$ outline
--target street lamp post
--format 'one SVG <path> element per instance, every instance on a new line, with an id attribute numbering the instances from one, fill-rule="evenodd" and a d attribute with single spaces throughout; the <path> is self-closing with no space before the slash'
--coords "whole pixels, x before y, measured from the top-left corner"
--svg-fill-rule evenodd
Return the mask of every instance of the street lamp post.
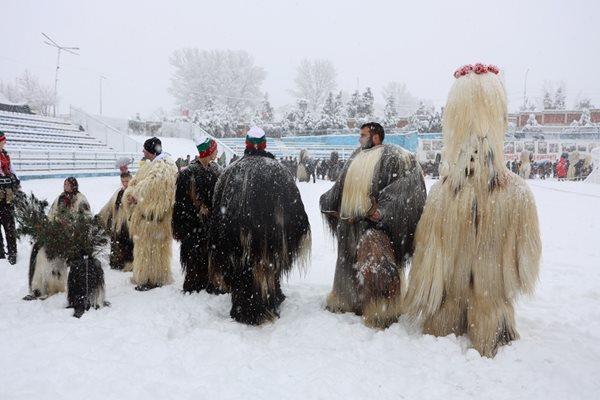
<path id="1" fill-rule="evenodd" d="M 44 41 L 43 43 L 53 47 L 57 48 L 57 63 L 55 76 L 54 95 L 53 116 L 56 116 L 57 98 L 57 92 L 58 76 L 60 61 L 60 57 L 61 51 L 65 51 L 70 53 L 74 55 L 79 55 L 73 50 L 79 50 L 79 47 L 66 47 L 58 45 L 55 41 L 50 38 L 49 36 L 42 32 L 42 35 L 49 41 Z"/>

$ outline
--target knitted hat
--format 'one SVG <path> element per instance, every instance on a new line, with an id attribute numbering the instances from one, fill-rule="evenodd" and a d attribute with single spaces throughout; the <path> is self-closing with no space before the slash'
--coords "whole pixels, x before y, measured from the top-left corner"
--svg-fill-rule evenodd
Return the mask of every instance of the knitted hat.
<path id="1" fill-rule="evenodd" d="M 246 147 L 251 148 L 256 146 L 260 150 L 265 150 L 267 142 L 266 141 L 266 136 L 264 130 L 258 127 L 252 127 L 248 132 L 246 138 Z"/>
<path id="2" fill-rule="evenodd" d="M 3 131 L 0 131 L 0 142 L 2 142 L 6 141 L 6 137 Z"/>
<path id="3" fill-rule="evenodd" d="M 196 146 L 198 150 L 200 158 L 204 158 L 209 156 L 217 151 L 217 144 L 215 140 L 210 137 L 201 137 L 196 139 Z"/>
<path id="4" fill-rule="evenodd" d="M 145 141 L 143 146 L 146 151 L 152 154 L 157 155 L 161 154 L 162 150 L 162 144 L 160 140 L 156 137 L 151 137 L 153 138 L 148 139 Z"/>

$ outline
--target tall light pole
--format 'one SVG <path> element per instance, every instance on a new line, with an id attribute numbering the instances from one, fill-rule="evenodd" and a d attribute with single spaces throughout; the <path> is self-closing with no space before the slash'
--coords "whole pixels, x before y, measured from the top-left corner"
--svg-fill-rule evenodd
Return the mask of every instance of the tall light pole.
<path id="1" fill-rule="evenodd" d="M 99 114 L 102 115 L 102 81 L 107 77 L 100 75 L 99 80 Z"/>
<path id="2" fill-rule="evenodd" d="M 49 41 L 44 41 L 44 44 L 57 48 L 57 62 L 55 78 L 54 95 L 53 116 L 56 116 L 57 96 L 57 89 L 58 77 L 60 58 L 60 52 L 65 51 L 70 53 L 74 55 L 79 55 L 73 50 L 79 50 L 79 47 L 66 47 L 58 45 L 55 41 L 50 38 L 49 36 L 42 32 L 42 35 Z"/>

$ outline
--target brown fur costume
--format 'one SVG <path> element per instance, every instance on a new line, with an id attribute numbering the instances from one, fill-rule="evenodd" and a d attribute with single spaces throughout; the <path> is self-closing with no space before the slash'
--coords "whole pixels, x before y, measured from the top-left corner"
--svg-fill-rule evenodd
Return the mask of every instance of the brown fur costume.
<path id="1" fill-rule="evenodd" d="M 415 250 L 410 275 L 407 302 L 409 313 L 424 320 L 424 333 L 440 336 L 468 334 L 473 346 L 482 356 L 493 357 L 499 346 L 518 338 L 514 316 L 513 302 L 519 293 L 532 293 L 537 279 L 541 249 L 537 213 L 533 196 L 525 182 L 506 168 L 503 161 L 503 141 L 507 126 L 507 111 L 505 91 L 501 80 L 493 73 L 476 74 L 472 72 L 458 78 L 451 89 L 445 110 L 443 123 L 444 145 L 442 161 L 441 180 L 433 185 L 416 231 Z"/>
<path id="2" fill-rule="evenodd" d="M 396 321 L 402 312 L 405 281 L 404 272 L 405 263 L 411 254 L 414 233 L 425 202 L 426 194 L 422 171 L 413 154 L 396 145 L 380 145 L 369 149 L 355 151 L 345 166 L 339 178 L 331 189 L 320 197 L 320 208 L 332 232 L 338 238 L 338 254 L 333 289 L 327 299 L 327 309 L 333 312 L 352 312 L 363 316 L 365 325 L 377 328 L 384 328 Z M 383 218 L 378 222 L 371 221 L 367 216 L 378 208 Z"/>
<path id="3" fill-rule="evenodd" d="M 145 162 L 130 182 L 124 194 L 123 207 L 129 217 L 129 224 L 130 236 L 134 242 L 134 254 L 132 283 L 136 284 L 138 289 L 146 289 L 172 283 L 171 263 L 172 249 L 171 219 L 175 193 L 175 187 L 177 172 L 177 166 L 169 159 L 165 157 Z M 137 200 L 131 204 L 128 200 L 131 195 Z"/>

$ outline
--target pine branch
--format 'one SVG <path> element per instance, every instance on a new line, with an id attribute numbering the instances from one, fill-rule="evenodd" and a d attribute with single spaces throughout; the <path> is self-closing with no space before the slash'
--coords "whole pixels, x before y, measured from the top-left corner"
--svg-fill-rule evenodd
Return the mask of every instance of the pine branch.
<path id="1" fill-rule="evenodd" d="M 37 199 L 33 193 L 28 196 L 23 193 L 19 192 L 15 201 L 15 217 L 18 224 L 17 237 L 29 236 L 32 240 L 45 248 L 48 258 L 53 259 L 57 257 L 68 259 L 79 258 L 85 256 L 94 257 L 100 253 L 108 241 L 106 233 L 97 220 L 93 219 L 82 213 L 74 214 L 67 210 L 61 211 L 51 222 L 45 213 L 48 205 L 47 201 Z"/>

